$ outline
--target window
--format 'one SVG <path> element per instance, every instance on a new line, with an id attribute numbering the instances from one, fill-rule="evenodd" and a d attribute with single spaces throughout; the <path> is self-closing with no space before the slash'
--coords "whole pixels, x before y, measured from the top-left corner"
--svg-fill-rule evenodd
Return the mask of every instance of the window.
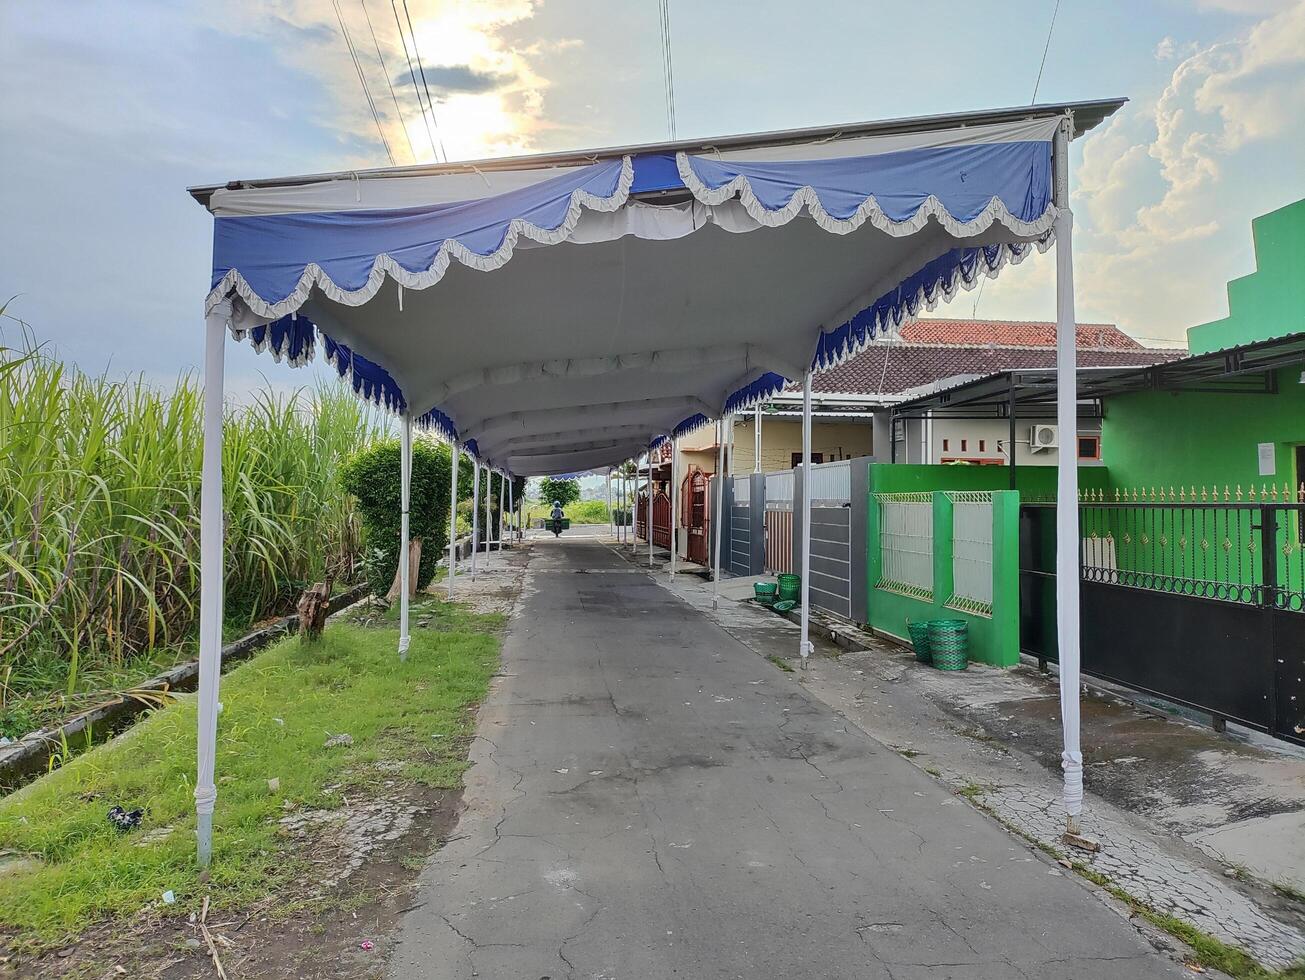
<path id="1" fill-rule="evenodd" d="M 796 452 L 791 454 L 791 466 L 795 468 L 802 464 L 802 453 Z M 811 457 L 812 464 L 824 463 L 824 453 L 812 452 Z"/>
<path id="2" fill-rule="evenodd" d="M 1096 435 L 1084 436 L 1080 435 L 1077 440 L 1078 446 L 1078 460 L 1100 460 L 1100 437 Z"/>
<path id="3" fill-rule="evenodd" d="M 979 452 L 986 452 L 986 440 L 979 440 L 978 448 Z"/>
<path id="4" fill-rule="evenodd" d="M 960 445 L 960 450 L 963 452 L 967 451 L 967 445 L 968 439 L 962 439 Z"/>
<path id="5" fill-rule="evenodd" d="M 949 451 L 949 439 L 945 438 L 942 441 L 942 447 L 943 451 Z"/>

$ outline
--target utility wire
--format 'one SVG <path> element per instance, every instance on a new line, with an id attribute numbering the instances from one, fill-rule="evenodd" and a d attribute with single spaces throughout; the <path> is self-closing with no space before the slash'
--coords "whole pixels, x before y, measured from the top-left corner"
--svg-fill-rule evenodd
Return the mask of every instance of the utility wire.
<path id="1" fill-rule="evenodd" d="M 403 31 L 398 12 L 396 0 L 390 0 L 391 5 L 396 25 L 404 51 L 408 66 L 409 74 L 418 102 L 424 125 L 428 135 L 432 155 L 437 161 L 435 139 L 431 129 L 430 119 L 427 115 L 425 106 L 422 100 L 422 94 L 417 82 L 416 73 L 408 47 L 408 43 Z"/>
<path id="2" fill-rule="evenodd" d="M 671 140 L 675 140 L 677 136 L 672 51 L 672 41 L 670 21 L 669 0 L 659 0 L 659 12 L 663 61 L 664 89 L 668 127 Z"/>
<path id="3" fill-rule="evenodd" d="M 1060 0 L 1055 0 L 1054 8 L 1042 54 L 1030 104 L 1035 105 L 1049 49 L 1060 4 Z M 987 277 L 981 280 L 972 308 L 971 319 L 976 318 L 978 306 L 982 296 Z"/>
<path id="4" fill-rule="evenodd" d="M 413 51 L 417 59 L 417 66 L 420 73 L 425 94 L 441 155 L 447 164 L 448 156 L 439 133 L 439 127 L 435 112 L 434 105 L 429 89 L 424 68 L 424 63 L 419 50 L 416 35 L 412 25 L 407 0 L 401 0 L 405 16 L 407 20 L 412 43 Z"/>
<path id="5" fill-rule="evenodd" d="M 1056 0 L 1039 68 L 1030 104 L 1036 103 L 1037 96 L 1056 20 L 1060 3 L 1060 0 Z"/>
<path id="6" fill-rule="evenodd" d="M 414 163 L 417 161 L 410 134 L 404 121 L 403 114 L 379 45 L 366 5 L 366 0 L 359 0 L 361 4 L 374 45 L 382 72 L 385 77 L 396 111 L 397 116 L 410 149 L 410 155 Z"/>
<path id="7" fill-rule="evenodd" d="M 339 25 L 351 58 L 359 78 L 367 102 L 378 132 L 388 157 L 392 166 L 397 165 L 394 156 L 384 132 L 377 109 L 368 87 L 363 69 L 345 23 L 341 9 L 337 0 L 332 0 Z"/>

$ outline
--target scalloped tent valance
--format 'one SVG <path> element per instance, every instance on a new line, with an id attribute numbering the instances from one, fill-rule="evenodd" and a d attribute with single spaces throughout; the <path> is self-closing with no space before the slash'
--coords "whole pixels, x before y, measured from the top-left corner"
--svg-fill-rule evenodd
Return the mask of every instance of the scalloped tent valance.
<path id="1" fill-rule="evenodd" d="M 955 118 L 729 140 L 420 171 L 399 170 L 235 185 L 197 192 L 215 215 L 214 268 L 207 310 L 228 320 L 233 335 L 296 365 L 322 352 L 360 396 L 476 447 L 481 459 L 521 475 L 580 471 L 616 463 L 638 453 L 653 438 L 749 407 L 813 367 L 831 367 L 913 316 L 1050 243 L 1056 210 L 1052 200 L 1052 142 L 1069 107 L 1055 106 Z M 1079 121 L 1098 122 L 1118 104 L 1096 103 Z"/>

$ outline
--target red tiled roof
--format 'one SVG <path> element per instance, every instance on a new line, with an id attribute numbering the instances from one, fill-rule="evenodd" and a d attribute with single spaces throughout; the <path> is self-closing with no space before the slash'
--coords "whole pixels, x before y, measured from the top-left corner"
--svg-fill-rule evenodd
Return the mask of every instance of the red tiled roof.
<path id="1" fill-rule="evenodd" d="M 903 343 L 971 346 L 1038 347 L 1055 348 L 1055 323 L 1050 321 L 1004 321 L 941 319 L 922 319 L 907 324 L 900 330 Z M 1117 350 L 1145 350 L 1143 346 L 1110 323 L 1079 323 L 1077 327 L 1077 342 L 1080 349 L 1089 348 Z"/>

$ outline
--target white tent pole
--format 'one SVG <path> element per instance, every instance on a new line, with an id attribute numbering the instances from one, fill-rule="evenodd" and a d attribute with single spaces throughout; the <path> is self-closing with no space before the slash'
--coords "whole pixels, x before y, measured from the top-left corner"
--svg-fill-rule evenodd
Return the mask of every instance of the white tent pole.
<path id="1" fill-rule="evenodd" d="M 200 541 L 200 658 L 198 701 L 197 772 L 194 793 L 197 817 L 198 862 L 201 867 L 209 866 L 212 850 L 212 819 L 216 798 L 215 767 L 223 598 L 223 480 L 222 469 L 223 431 L 224 344 L 227 327 L 225 313 L 215 312 L 206 317 L 203 412 L 204 433 L 202 455 Z"/>
<path id="2" fill-rule="evenodd" d="M 606 479 L 606 489 L 607 507 L 609 515 L 609 535 L 614 536 L 615 528 L 615 520 L 612 508 L 612 481 L 613 473 L 610 467 Z"/>
<path id="3" fill-rule="evenodd" d="M 505 506 L 506 494 L 506 478 L 500 473 L 499 497 L 498 506 L 499 513 L 498 534 L 497 542 L 499 553 L 503 548 L 504 526 L 506 514 Z"/>
<path id="4" fill-rule="evenodd" d="M 514 487 L 512 478 L 509 476 L 507 480 L 507 513 L 513 516 L 511 532 L 509 536 L 509 542 L 515 547 L 516 542 L 515 525 Z"/>
<path id="5" fill-rule="evenodd" d="M 673 579 L 676 572 L 677 546 L 677 524 L 679 493 L 679 488 L 676 479 L 676 465 L 678 450 L 678 437 L 672 435 L 672 449 L 670 487 L 671 512 L 670 519 L 670 549 L 669 576 Z"/>
<path id="6" fill-rule="evenodd" d="M 399 563 L 401 595 L 400 604 L 400 632 L 398 650 L 400 660 L 406 660 L 410 643 L 409 622 L 411 583 L 410 530 L 410 498 L 412 455 L 412 415 L 405 411 L 401 424 L 401 515 Z"/>
<path id="7" fill-rule="evenodd" d="M 480 465 L 477 459 L 473 455 L 473 488 L 472 505 L 473 521 L 471 549 L 471 574 L 474 582 L 477 570 L 477 554 L 480 538 L 479 507 Z"/>
<path id="8" fill-rule="evenodd" d="M 1057 322 L 1057 423 L 1060 439 L 1057 467 L 1057 535 L 1056 564 L 1057 632 L 1063 740 L 1064 803 L 1067 816 L 1067 833 L 1077 834 L 1083 799 L 1083 758 L 1080 745 L 1080 641 L 1078 472 L 1077 463 L 1076 323 L 1073 278 L 1072 237 L 1073 220 L 1069 205 L 1068 170 L 1068 149 L 1071 121 L 1067 116 L 1057 132 L 1055 147 L 1055 203 L 1059 210 L 1055 219 Z"/>
<path id="9" fill-rule="evenodd" d="M 484 497 L 485 517 L 484 532 L 486 547 L 486 565 L 488 568 L 489 556 L 492 546 L 493 532 L 493 527 L 491 505 L 492 483 L 493 471 L 486 465 L 484 485 L 485 491 Z"/>
<path id="10" fill-rule="evenodd" d="M 456 571 L 456 534 L 457 530 L 456 511 L 458 500 L 458 465 L 461 452 L 459 442 L 455 439 L 450 443 L 451 457 L 451 492 L 449 543 L 448 579 L 448 597 L 451 601 L 454 596 L 454 579 Z"/>
<path id="11" fill-rule="evenodd" d="M 762 473 L 761 464 L 762 438 L 761 432 L 762 420 L 762 412 L 761 405 L 759 402 L 755 408 L 754 423 L 754 466 L 753 473 Z"/>
<path id="12" fill-rule="evenodd" d="M 724 419 L 716 421 L 716 431 L 718 450 L 718 457 L 716 471 L 714 478 L 715 486 L 715 511 L 713 535 L 714 539 L 712 580 L 713 584 L 713 608 L 719 608 L 719 587 L 721 560 L 722 527 L 724 523 L 723 506 L 724 456 Z"/>
<path id="13" fill-rule="evenodd" d="M 649 568 L 652 569 L 654 565 L 653 540 L 654 536 L 653 529 L 653 498 L 654 494 L 653 485 L 653 452 L 652 439 L 650 439 L 647 457 L 647 524 Z"/>
<path id="14" fill-rule="evenodd" d="M 801 606 L 800 621 L 801 630 L 800 651 L 803 669 L 807 666 L 807 659 L 813 648 L 809 638 L 810 545 L 812 476 L 811 463 L 812 421 L 812 372 L 809 366 L 803 375 L 802 462 L 802 497 L 801 574 L 800 597 Z"/>

